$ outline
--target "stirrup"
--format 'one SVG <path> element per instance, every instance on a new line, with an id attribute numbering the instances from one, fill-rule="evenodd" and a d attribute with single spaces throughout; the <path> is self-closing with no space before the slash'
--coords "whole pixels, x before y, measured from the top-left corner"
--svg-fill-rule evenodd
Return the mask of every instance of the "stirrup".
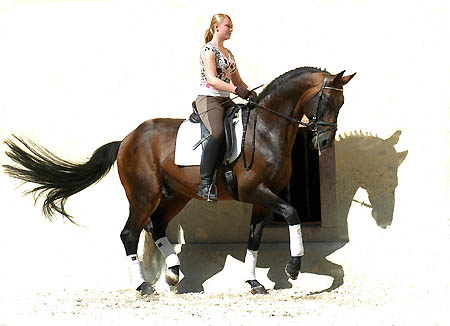
<path id="1" fill-rule="evenodd" d="M 207 198 L 206 198 L 208 202 L 215 201 L 219 200 L 218 199 L 217 190 L 217 188 L 215 184 L 211 184 L 208 190 L 208 194 Z M 214 192 L 212 192 L 212 188 L 214 187 Z"/>
<path id="2" fill-rule="evenodd" d="M 215 184 L 213 184 L 207 185 L 202 187 L 201 183 L 199 186 L 198 195 L 199 196 L 204 199 L 205 199 L 209 202 L 217 201 L 218 199 L 217 192 L 217 188 Z M 215 191 L 213 193 L 212 190 L 213 186 L 215 189 Z M 206 192 L 207 190 L 207 194 Z"/>

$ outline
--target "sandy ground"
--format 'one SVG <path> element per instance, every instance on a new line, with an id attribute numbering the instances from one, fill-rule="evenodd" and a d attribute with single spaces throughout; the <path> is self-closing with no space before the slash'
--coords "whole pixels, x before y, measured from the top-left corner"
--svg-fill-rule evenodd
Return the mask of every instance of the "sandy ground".
<path id="1" fill-rule="evenodd" d="M 39 323 L 50 325 L 130 325 L 149 325 L 161 322 L 165 325 L 293 325 L 448 325 L 448 315 L 449 307 L 448 296 L 449 288 L 430 279 L 427 285 L 419 277 L 415 283 L 401 281 L 412 278 L 398 276 L 385 280 L 370 274 L 360 277 L 347 273 L 344 285 L 331 292 L 315 293 L 315 290 L 327 288 L 328 278 L 312 274 L 302 273 L 299 279 L 291 282 L 293 288 L 280 290 L 270 289 L 268 295 L 251 295 L 246 287 L 220 292 L 178 294 L 165 289 L 159 290 L 159 294 L 143 297 L 133 290 L 98 290 L 92 289 L 76 290 L 32 291 L 0 297 L 0 325 L 29 325 Z"/>
<path id="2" fill-rule="evenodd" d="M 448 312 L 444 310 L 443 302 L 436 301 L 431 297 L 409 297 L 395 303 L 396 290 L 381 288 L 371 291 L 355 287 L 350 284 L 342 287 L 330 293 L 310 294 L 295 289 L 270 291 L 267 296 L 253 296 L 245 292 L 214 294 L 195 293 L 185 294 L 176 294 L 167 292 L 147 297 L 140 297 L 134 290 L 104 291 L 89 290 L 70 292 L 56 292 L 30 293 L 26 295 L 1 301 L 0 325 L 27 325 L 44 322 L 48 325 L 123 325 L 127 323 L 135 325 L 146 325 L 162 322 L 166 325 L 258 325 L 262 324 L 279 325 L 300 324 L 321 325 L 445 325 Z M 421 303 L 415 302 L 419 298 Z"/>

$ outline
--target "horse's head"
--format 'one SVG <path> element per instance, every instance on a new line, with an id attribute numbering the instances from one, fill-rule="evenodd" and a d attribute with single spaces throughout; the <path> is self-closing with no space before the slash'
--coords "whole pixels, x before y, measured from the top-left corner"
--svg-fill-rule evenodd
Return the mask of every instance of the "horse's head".
<path id="1" fill-rule="evenodd" d="M 312 85 L 305 93 L 303 97 L 304 101 L 303 108 L 303 113 L 307 116 L 311 123 L 311 128 L 315 134 L 313 141 L 315 148 L 322 150 L 332 145 L 335 138 L 335 134 L 337 129 L 337 119 L 340 109 L 344 103 L 343 86 L 349 82 L 354 77 L 356 73 L 349 75 L 343 77 L 345 70 L 336 75 L 331 75 L 323 73 L 312 74 L 313 81 Z"/>

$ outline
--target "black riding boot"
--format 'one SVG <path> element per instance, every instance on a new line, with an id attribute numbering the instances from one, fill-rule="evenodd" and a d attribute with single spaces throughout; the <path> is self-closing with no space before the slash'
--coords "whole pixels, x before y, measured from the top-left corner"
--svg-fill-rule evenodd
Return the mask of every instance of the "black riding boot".
<path id="1" fill-rule="evenodd" d="M 217 165 L 218 158 L 221 142 L 213 136 L 211 135 L 204 141 L 204 145 L 201 159 L 200 168 L 200 175 L 201 179 L 198 191 L 198 195 L 204 199 L 208 201 L 217 201 L 217 194 L 214 185 L 214 175 Z"/>

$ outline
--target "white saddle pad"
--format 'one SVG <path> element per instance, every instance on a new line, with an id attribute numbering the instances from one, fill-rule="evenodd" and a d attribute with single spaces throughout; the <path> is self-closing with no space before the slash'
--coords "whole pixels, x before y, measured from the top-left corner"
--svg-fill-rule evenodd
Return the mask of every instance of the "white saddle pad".
<path id="1" fill-rule="evenodd" d="M 201 130 L 200 123 L 192 123 L 187 119 L 179 127 L 176 140 L 175 157 L 175 164 L 182 166 L 191 166 L 200 165 L 202 150 L 202 145 L 199 145 L 194 151 L 193 147 L 201 140 Z M 236 144 L 232 151 L 232 155 L 227 159 L 227 163 L 231 163 L 240 156 L 243 129 L 241 116 L 240 112 L 233 121 L 235 128 L 236 140 L 234 143 Z"/>

